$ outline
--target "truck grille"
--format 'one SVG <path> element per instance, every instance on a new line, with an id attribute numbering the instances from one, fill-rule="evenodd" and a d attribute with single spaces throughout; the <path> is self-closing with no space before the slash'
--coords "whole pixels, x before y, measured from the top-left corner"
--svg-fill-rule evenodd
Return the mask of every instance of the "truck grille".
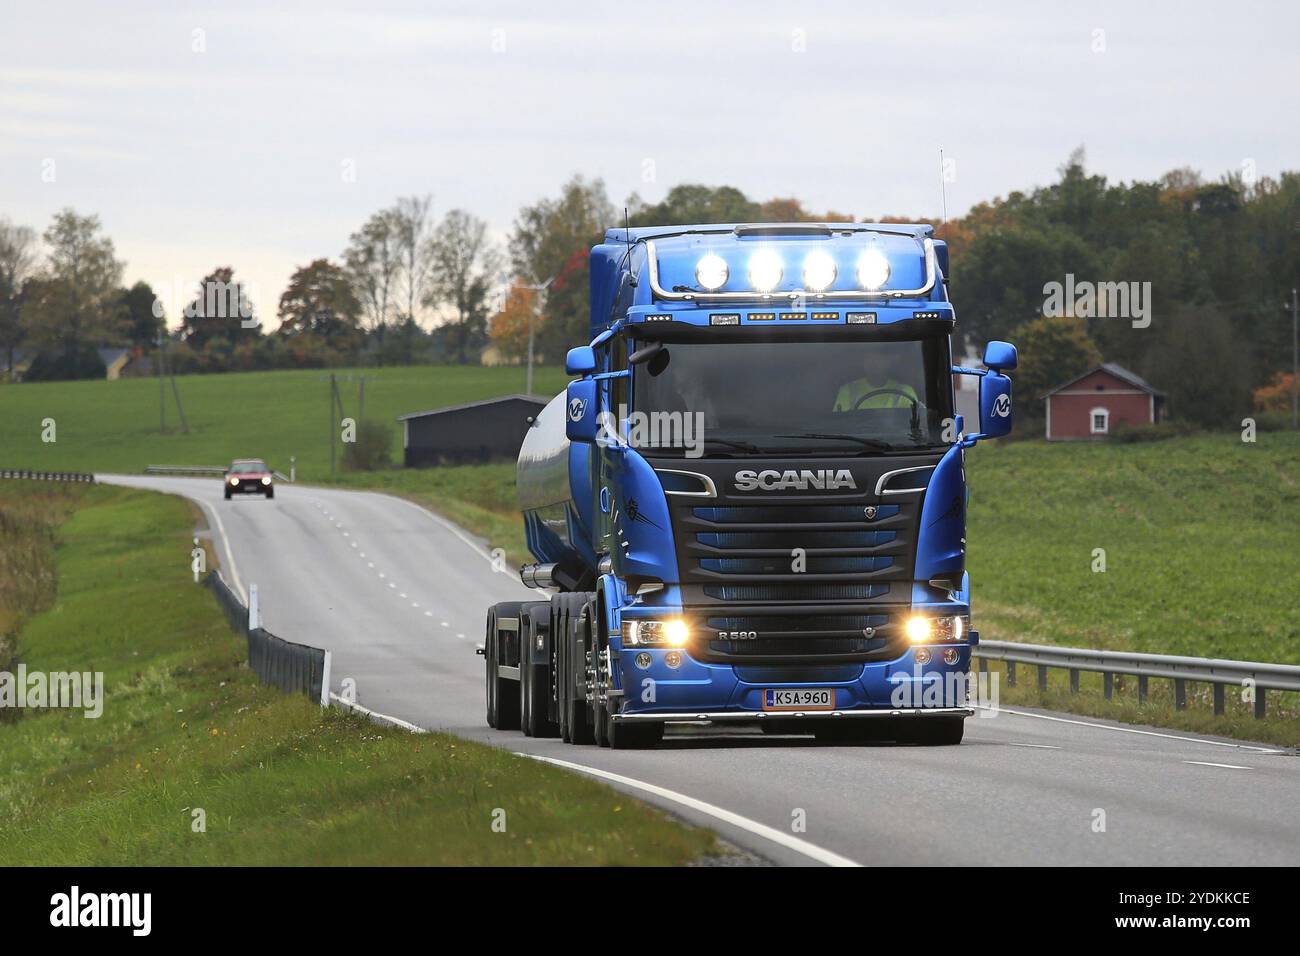
<path id="1" fill-rule="evenodd" d="M 909 577 L 916 504 L 910 502 L 873 505 L 874 517 L 866 517 L 867 504 L 783 503 L 693 507 L 679 510 L 678 521 L 684 544 L 683 583 L 701 583 L 718 580 L 815 582 L 833 580 L 895 579 Z"/>

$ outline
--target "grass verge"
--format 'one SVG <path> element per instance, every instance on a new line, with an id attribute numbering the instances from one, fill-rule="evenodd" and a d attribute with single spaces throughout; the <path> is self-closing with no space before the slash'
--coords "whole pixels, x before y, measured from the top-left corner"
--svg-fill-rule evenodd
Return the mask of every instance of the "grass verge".
<path id="1" fill-rule="evenodd" d="M 244 664 L 244 642 L 230 632 L 207 590 L 195 586 L 188 575 L 192 514 L 182 499 L 98 485 L 69 491 L 76 507 L 54 538 L 59 589 L 51 607 L 28 618 L 22 629 L 23 659 L 30 671 L 103 671 L 106 691 L 102 718 L 86 719 L 80 711 L 30 710 L 0 732 L 0 865 L 157 865 L 438 864 L 457 865 L 684 864 L 716 852 L 716 839 L 595 782 L 495 749 L 442 735 L 413 735 L 385 729 L 260 685 Z M 24 507 L 32 486 L 0 485 L 0 501 Z M 492 827 L 504 812 L 504 833 Z"/>

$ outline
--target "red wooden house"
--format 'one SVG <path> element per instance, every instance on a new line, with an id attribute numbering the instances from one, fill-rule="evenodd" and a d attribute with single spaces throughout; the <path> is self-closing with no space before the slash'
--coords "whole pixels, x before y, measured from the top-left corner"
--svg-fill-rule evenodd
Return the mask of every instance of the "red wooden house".
<path id="1" fill-rule="evenodd" d="M 1119 422 L 1136 425 L 1153 424 L 1159 421 L 1165 395 L 1137 375 L 1114 363 L 1105 363 L 1056 387 L 1042 396 L 1046 403 L 1046 439 L 1051 440 L 1105 439 Z"/>

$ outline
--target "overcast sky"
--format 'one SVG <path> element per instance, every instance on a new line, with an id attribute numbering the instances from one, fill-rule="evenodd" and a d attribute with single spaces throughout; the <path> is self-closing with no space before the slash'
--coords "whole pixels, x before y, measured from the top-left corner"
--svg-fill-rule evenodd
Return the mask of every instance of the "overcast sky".
<path id="1" fill-rule="evenodd" d="M 1072 148 L 1084 144 L 1089 168 L 1114 180 L 1148 179 L 1187 165 L 1213 178 L 1251 163 L 1261 177 L 1300 167 L 1300 3 L 1194 2 L 1147 4 L 774 2 L 522 3 L 307 3 L 67 2 L 5 0 L 0 5 L 0 215 L 43 230 L 59 208 L 98 213 L 127 265 L 127 282 L 143 278 L 161 293 L 175 322 L 179 296 L 217 265 L 230 265 L 252 285 L 260 314 L 271 317 L 291 269 L 320 256 L 337 257 L 363 219 L 401 194 L 433 193 L 436 212 L 467 207 L 504 239 L 520 206 L 553 194 L 574 171 L 604 179 L 616 204 L 635 191 L 652 202 L 680 181 L 736 185 L 754 199 L 796 195 L 811 209 L 924 217 L 940 214 L 939 148 L 955 163 L 947 200 L 950 215 L 1013 190 L 1049 183 Z"/>

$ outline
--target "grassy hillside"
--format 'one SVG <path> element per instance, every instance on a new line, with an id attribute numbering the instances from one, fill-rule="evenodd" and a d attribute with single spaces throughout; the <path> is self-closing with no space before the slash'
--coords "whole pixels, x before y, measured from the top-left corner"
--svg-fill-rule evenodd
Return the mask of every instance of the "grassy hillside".
<path id="1" fill-rule="evenodd" d="M 287 474 L 290 456 L 296 456 L 299 480 L 313 480 L 329 474 L 329 371 L 298 370 L 177 377 L 177 383 L 191 432 L 181 433 L 169 385 L 166 435 L 159 432 L 159 389 L 157 379 L 37 383 L 0 386 L 0 466 L 55 470 L 139 472 L 146 464 L 222 465 L 237 457 L 262 457 Z M 414 366 L 337 372 L 345 415 L 358 417 L 358 375 L 365 374 L 365 416 L 392 427 L 394 461 L 401 462 L 401 431 L 394 420 L 397 415 L 524 391 L 525 369 L 460 366 Z M 567 380 L 561 368 L 536 369 L 535 392 L 546 397 L 558 393 Z M 42 442 L 42 422 L 49 417 L 56 421 L 55 443 Z"/>
<path id="2" fill-rule="evenodd" d="M 24 619 L 17 650 L 29 670 L 103 671 L 106 691 L 102 717 L 87 720 L 81 711 L 25 710 L 0 725 L 0 865 L 383 864 L 681 864 L 713 852 L 715 839 L 592 781 L 503 751 L 442 735 L 415 735 L 389 730 L 260 685 L 244 663 L 245 643 L 230 632 L 209 591 L 191 583 L 188 566 L 193 513 L 181 499 L 117 488 L 80 486 L 51 496 L 45 484 L 0 482 L 0 513 L 53 526 L 75 505 L 76 509 L 45 544 L 57 569 L 57 593 L 49 609 Z M 50 557 L 10 549 L 15 537 L 0 537 L 3 567 L 46 567 Z M 492 829 L 496 810 L 504 810 L 505 832 Z M 195 810 L 202 810 L 206 830 L 197 833 Z"/>
<path id="3" fill-rule="evenodd" d="M 984 637 L 1103 648 L 1300 663 L 1300 615 L 1295 606 L 1300 587 L 1300 437 L 1292 433 L 1263 433 L 1256 444 L 1244 444 L 1234 435 L 1212 435 L 1139 444 L 984 443 L 967 456 L 970 487 L 969 563 L 976 611 Z M 1093 572 L 1093 549 L 1105 550 L 1106 572 Z"/>

